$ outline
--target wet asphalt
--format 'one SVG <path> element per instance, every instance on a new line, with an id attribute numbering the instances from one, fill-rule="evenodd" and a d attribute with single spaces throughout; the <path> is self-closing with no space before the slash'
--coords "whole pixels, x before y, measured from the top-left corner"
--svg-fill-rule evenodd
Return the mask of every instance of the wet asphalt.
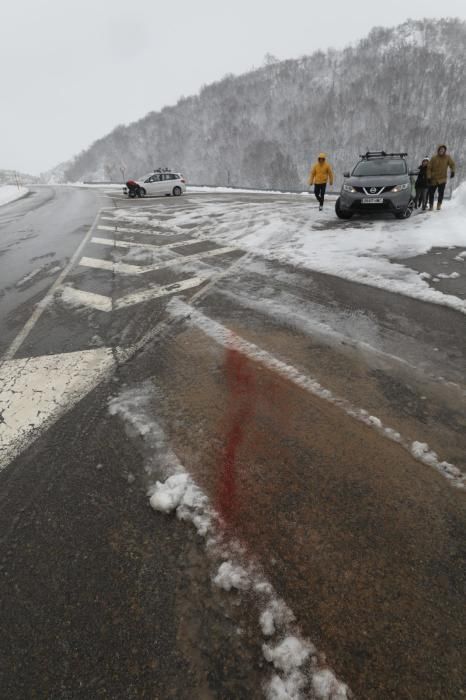
<path id="1" fill-rule="evenodd" d="M 223 351 L 184 324 L 172 324 L 163 299 L 109 313 L 69 307 L 58 296 L 47 307 L 15 356 L 25 358 L 91 349 L 142 347 L 126 362 L 117 360 L 114 372 L 0 472 L 0 560 L 2 620 L 1 696 L 7 698 L 262 698 L 262 685 L 271 673 L 262 660 L 255 602 L 217 589 L 211 581 L 214 572 L 202 541 L 188 525 L 150 510 L 146 489 L 159 468 L 145 441 L 108 413 L 108 400 L 126 388 L 150 384 L 159 400 L 155 410 L 181 460 L 217 503 L 222 449 L 229 424 L 229 398 Z M 464 614 L 466 518 L 463 493 L 454 490 L 435 472 L 321 403 L 253 367 L 259 397 L 238 462 L 239 504 L 230 525 L 260 561 L 279 592 L 290 603 L 304 632 L 326 652 L 332 666 L 361 698 L 459 698 L 466 694 Z M 245 258 L 239 249 L 208 263 L 220 280 L 195 302 L 200 310 L 377 416 L 410 438 L 425 440 L 453 463 L 466 467 L 465 318 L 451 310 L 266 260 Z M 132 203 L 101 191 L 53 187 L 33 189 L 28 197 L 0 210 L 0 352 L 4 352 L 86 235 L 100 209 L 154 207 L 153 200 Z M 147 286 L 148 281 L 76 265 L 65 280 L 74 287 L 114 299 Z M 305 328 L 285 316 L 272 317 L 253 304 L 267 298 L 278 303 L 284 292 L 321 325 Z M 192 209 L 201 195 L 157 201 L 156 216 L 169 222 L 173 211 Z M 404 261 L 415 269 L 438 269 L 439 258 L 455 265 L 453 251 L 434 250 L 420 260 Z M 149 284 L 166 285 L 185 280 L 190 274 L 176 266 L 149 274 Z M 90 242 L 82 253 L 110 261 L 123 254 L 115 248 L 99 249 Z M 465 297 L 464 277 L 442 281 L 447 291 Z M 161 229 L 150 241 L 162 246 L 181 239 Z M 182 255 L 196 252 L 189 227 Z M 236 195 L 238 202 L 264 201 L 260 195 Z M 144 240 L 139 235 L 120 233 L 121 240 Z M 168 322 L 168 329 L 158 338 L 157 329 Z M 212 198 L 213 202 L 229 201 L 226 195 Z"/>

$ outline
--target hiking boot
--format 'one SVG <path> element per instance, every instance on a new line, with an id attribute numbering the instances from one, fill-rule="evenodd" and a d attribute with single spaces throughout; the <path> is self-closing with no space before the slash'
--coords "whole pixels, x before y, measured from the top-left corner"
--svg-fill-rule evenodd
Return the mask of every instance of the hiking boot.
<path id="1" fill-rule="evenodd" d="M 323 206 L 321 203 L 319 206 L 319 211 L 322 211 L 323 210 Z"/>
<path id="2" fill-rule="evenodd" d="M 438 211 L 441 210 L 441 204 L 439 203 L 437 203 L 437 209 Z"/>

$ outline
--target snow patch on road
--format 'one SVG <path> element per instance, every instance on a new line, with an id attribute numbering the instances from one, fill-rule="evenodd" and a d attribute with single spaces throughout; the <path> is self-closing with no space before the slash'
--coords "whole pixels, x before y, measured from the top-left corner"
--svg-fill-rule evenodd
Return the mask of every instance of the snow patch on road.
<path id="1" fill-rule="evenodd" d="M 198 532 L 205 540 L 207 552 L 217 567 L 212 583 L 225 591 L 235 591 L 237 595 L 254 595 L 254 602 L 259 608 L 259 622 L 263 635 L 271 640 L 262 646 L 264 658 L 275 668 L 275 672 L 264 688 L 266 700 L 304 700 L 311 688 L 314 700 L 349 700 L 352 695 L 347 685 L 339 681 L 310 641 L 302 636 L 293 614 L 284 601 L 276 593 L 272 585 L 265 577 L 258 563 L 249 557 L 240 542 L 228 536 L 221 518 L 211 504 L 209 499 L 185 469 L 169 446 L 163 428 L 153 419 L 151 410 L 155 389 L 152 384 L 147 383 L 136 389 L 126 390 L 109 401 L 110 414 L 122 418 L 129 428 L 130 432 L 138 434 L 155 454 L 157 464 L 164 455 L 161 468 L 165 480 L 156 480 L 148 492 L 151 508 L 165 514 L 174 513 L 178 519 L 192 523 Z M 329 695 L 321 681 L 322 674 L 331 680 L 333 689 Z M 150 459 L 145 469 L 150 475 L 154 471 Z"/>

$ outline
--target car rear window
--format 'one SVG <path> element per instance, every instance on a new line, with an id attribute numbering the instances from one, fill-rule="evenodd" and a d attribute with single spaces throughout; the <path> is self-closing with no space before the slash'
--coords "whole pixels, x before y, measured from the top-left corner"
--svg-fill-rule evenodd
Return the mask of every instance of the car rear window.
<path id="1" fill-rule="evenodd" d="M 373 176 L 402 175 L 407 173 L 407 169 L 406 162 L 401 159 L 391 159 L 381 158 L 377 159 L 363 160 L 358 163 L 353 170 L 352 175 L 358 177 Z"/>

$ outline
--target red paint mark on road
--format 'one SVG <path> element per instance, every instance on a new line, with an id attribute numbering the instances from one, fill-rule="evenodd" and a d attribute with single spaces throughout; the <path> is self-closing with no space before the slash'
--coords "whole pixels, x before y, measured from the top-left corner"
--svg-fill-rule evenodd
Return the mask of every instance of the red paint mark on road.
<path id="1" fill-rule="evenodd" d="M 233 348 L 228 348 L 226 352 L 225 369 L 230 394 L 227 418 L 228 430 L 224 449 L 217 494 L 218 511 L 228 526 L 235 521 L 237 510 L 236 462 L 238 451 L 244 440 L 254 410 L 255 398 L 255 385 L 253 373 L 250 364 L 244 355 Z"/>

